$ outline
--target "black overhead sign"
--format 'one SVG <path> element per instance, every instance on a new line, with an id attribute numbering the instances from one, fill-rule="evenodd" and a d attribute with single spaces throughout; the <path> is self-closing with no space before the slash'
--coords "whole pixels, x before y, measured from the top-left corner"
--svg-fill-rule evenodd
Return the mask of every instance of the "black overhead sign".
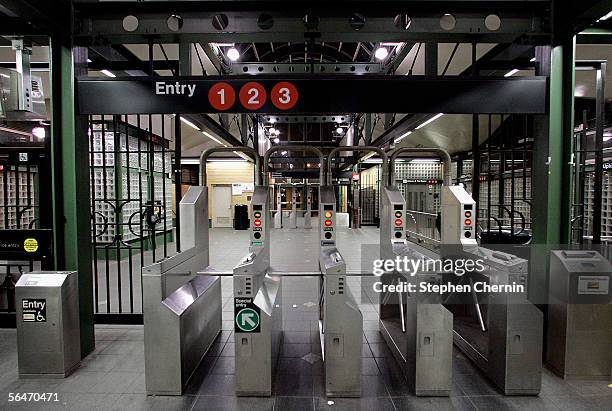
<path id="1" fill-rule="evenodd" d="M 407 76 L 339 76 L 311 77 L 298 76 L 279 79 L 267 76 L 233 77 L 131 77 L 108 79 L 82 78 L 78 80 L 78 114 L 128 114 L 213 113 L 220 112 L 243 113 L 247 112 L 268 113 L 380 112 L 469 114 L 474 113 L 510 113 L 545 114 L 547 105 L 547 77 L 526 77 L 506 78 L 449 76 L 443 77 Z"/>

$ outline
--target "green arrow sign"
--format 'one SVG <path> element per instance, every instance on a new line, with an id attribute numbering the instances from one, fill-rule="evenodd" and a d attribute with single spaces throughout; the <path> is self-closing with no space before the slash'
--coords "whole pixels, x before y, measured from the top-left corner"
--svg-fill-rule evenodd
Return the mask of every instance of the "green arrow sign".
<path id="1" fill-rule="evenodd" d="M 252 332 L 259 327 L 260 320 L 259 313 L 251 308 L 244 308 L 237 313 L 235 317 L 235 321 L 237 326 L 241 331 L 246 332 Z"/>

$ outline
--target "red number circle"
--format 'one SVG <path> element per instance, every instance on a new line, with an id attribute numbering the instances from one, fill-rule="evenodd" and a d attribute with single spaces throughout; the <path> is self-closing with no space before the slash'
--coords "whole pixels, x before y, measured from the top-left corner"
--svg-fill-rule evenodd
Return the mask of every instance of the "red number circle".
<path id="1" fill-rule="evenodd" d="M 241 87 L 239 94 L 239 98 L 242 105 L 246 108 L 250 110 L 256 110 L 261 108 L 265 103 L 267 98 L 267 94 L 265 88 L 260 84 L 256 82 L 249 82 Z"/>
<path id="2" fill-rule="evenodd" d="M 272 89 L 271 94 L 271 100 L 275 107 L 282 110 L 286 110 L 290 109 L 295 106 L 298 100 L 298 92 L 296 87 L 292 83 L 286 82 L 280 82 L 275 85 Z"/>
<path id="3" fill-rule="evenodd" d="M 210 89 L 208 95 L 209 102 L 213 108 L 220 111 L 224 111 L 229 109 L 234 105 L 236 98 L 236 94 L 233 88 L 230 84 L 224 82 L 220 82 L 213 85 Z"/>

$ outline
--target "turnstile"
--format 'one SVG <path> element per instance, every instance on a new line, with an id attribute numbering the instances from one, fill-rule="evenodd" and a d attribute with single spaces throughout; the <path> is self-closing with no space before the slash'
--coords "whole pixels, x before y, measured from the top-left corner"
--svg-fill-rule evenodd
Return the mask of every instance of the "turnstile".
<path id="1" fill-rule="evenodd" d="M 452 340 L 506 395 L 534 395 L 540 393 L 543 314 L 527 300 L 527 262 L 515 256 L 482 248 L 477 245 L 474 221 L 476 214 L 475 202 L 461 186 L 451 186 L 450 170 L 451 162 L 449 154 L 442 149 L 416 148 L 405 148 L 394 151 L 389 164 L 390 174 L 393 183 L 394 160 L 402 153 L 409 152 L 414 155 L 426 153 L 440 155 L 444 162 L 444 185 L 442 189 L 442 199 L 440 241 L 436 241 L 433 237 L 410 234 L 409 239 L 419 244 L 407 243 L 413 258 L 448 260 L 469 259 L 486 261 L 485 270 L 473 271 L 462 276 L 452 273 L 442 275 L 443 282 L 448 284 L 469 283 L 474 291 L 474 283 L 501 285 L 515 284 L 523 287 L 523 291 L 508 293 L 447 293 L 441 301 L 433 296 L 423 295 L 415 297 L 418 311 L 420 297 L 427 306 L 430 313 L 436 307 L 435 316 L 426 323 L 445 324 L 452 318 Z M 388 221 L 385 225 L 381 223 L 381 258 L 397 255 L 402 242 L 400 232 L 405 222 L 398 213 L 411 214 L 408 210 L 400 211 L 400 205 L 404 200 L 396 189 L 389 189 L 383 198 L 386 204 L 385 214 Z M 408 330 L 408 320 L 418 314 L 411 313 L 407 303 L 392 300 L 389 308 L 389 296 L 381 308 L 381 331 L 393 351 L 402 336 L 396 329 Z M 448 383 L 450 375 L 450 365 L 445 360 L 440 362 L 446 373 L 433 368 L 424 368 L 425 380 L 437 384 L 444 377 Z M 449 337 L 443 339 L 442 348 L 439 340 L 432 348 L 434 357 L 442 349 L 441 355 L 448 357 Z M 425 275 L 426 282 L 440 281 L 441 275 Z M 415 383 L 415 392 L 430 396 Z M 422 348 L 426 339 L 415 343 L 410 340 L 415 347 Z M 411 281 L 422 281 L 417 273 Z M 409 349 L 410 354 L 421 354 L 415 349 Z M 395 319 L 395 327 L 390 325 L 399 314 L 400 320 Z M 408 357 L 404 359 L 419 364 L 412 358 Z M 401 293 L 394 298 L 403 298 Z M 410 296 L 405 297 L 409 302 Z"/>
<path id="2" fill-rule="evenodd" d="M 356 300 L 348 286 L 346 272 L 346 263 L 336 248 L 335 197 L 333 186 L 321 186 L 319 194 L 320 236 L 320 251 L 319 264 L 322 275 L 321 282 L 320 319 L 319 325 L 323 356 L 326 396 L 331 397 L 360 397 L 361 393 L 363 317 Z"/>
<path id="3" fill-rule="evenodd" d="M 233 269 L 235 362 L 236 384 L 236 394 L 240 396 L 270 396 L 272 392 L 273 376 L 282 343 L 282 290 L 280 277 L 268 275 L 270 264 L 270 233 L 269 192 L 267 186 L 256 186 L 252 198 L 252 208 L 249 254 Z"/>
<path id="4" fill-rule="evenodd" d="M 452 388 L 452 334 L 453 316 L 441 303 L 441 297 L 435 294 L 400 292 L 380 294 L 380 315 L 379 330 L 398 363 L 411 388 L 417 396 L 449 396 Z M 405 201 L 398 189 L 391 187 L 383 187 L 381 198 L 380 258 L 384 260 L 393 260 L 406 257 L 413 261 L 423 261 L 438 258 L 436 254 L 424 248 L 408 244 L 405 238 L 406 216 Z M 415 284 L 426 282 L 435 284 L 440 281 L 436 273 L 418 272 L 413 276 L 397 272 L 382 275 L 382 282 L 385 286 L 403 282 Z"/>
<path id="5" fill-rule="evenodd" d="M 145 380 L 147 395 L 181 395 L 189 380 L 221 330 L 222 318 L 221 281 L 218 276 L 203 277 L 195 275 L 209 265 L 209 253 L 207 188 L 203 186 L 191 186 L 179 204 L 182 218 L 180 234 L 183 251 L 171 257 L 143 268 L 142 274 L 145 359 Z"/>
<path id="6" fill-rule="evenodd" d="M 564 378 L 581 377 L 581 378 L 610 376 L 612 363 L 612 291 L 611 287 L 612 267 L 609 261 L 596 251 L 586 250 L 556 250 L 551 252 L 549 284 L 550 290 L 549 296 L 546 362 L 553 371 Z"/>
<path id="7" fill-rule="evenodd" d="M 464 254 L 465 258 L 482 259 L 487 263 L 485 271 L 468 273 L 462 280 L 466 282 L 505 286 L 513 284 L 523 286 L 523 291 L 497 293 L 478 292 L 471 295 L 447 295 L 445 304 L 454 314 L 454 342 L 497 386 L 506 395 L 539 395 L 541 384 L 543 335 L 543 313 L 527 299 L 527 287 L 528 261 L 510 254 L 478 247 Z M 452 282 L 461 282 L 455 275 L 450 275 L 446 278 Z"/>

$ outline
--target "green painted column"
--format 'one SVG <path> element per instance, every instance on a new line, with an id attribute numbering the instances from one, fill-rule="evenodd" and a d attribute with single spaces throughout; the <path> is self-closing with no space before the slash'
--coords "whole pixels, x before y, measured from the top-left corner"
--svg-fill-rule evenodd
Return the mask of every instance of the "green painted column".
<path id="1" fill-rule="evenodd" d="M 545 250 L 570 241 L 571 199 L 571 162 L 573 126 L 574 72 L 574 38 L 563 44 L 552 47 L 538 47 L 536 53 L 536 74 L 550 76 L 549 88 L 548 115 L 536 116 L 534 123 L 534 149 L 532 171 L 532 214 L 533 247 L 530 265 L 531 270 L 530 299 L 540 302 L 546 301 L 548 286 L 548 254 Z"/>
<path id="2" fill-rule="evenodd" d="M 83 358 L 95 348 L 94 329 L 92 264 L 91 235 L 88 142 L 86 118 L 75 116 L 75 76 L 86 71 L 87 51 L 83 48 L 68 48 L 52 40 L 50 65 L 52 89 L 51 101 L 52 119 L 52 133 L 51 137 L 54 220 L 54 251 L 56 270 L 74 270 L 78 272 L 81 343 L 81 354 Z"/>

